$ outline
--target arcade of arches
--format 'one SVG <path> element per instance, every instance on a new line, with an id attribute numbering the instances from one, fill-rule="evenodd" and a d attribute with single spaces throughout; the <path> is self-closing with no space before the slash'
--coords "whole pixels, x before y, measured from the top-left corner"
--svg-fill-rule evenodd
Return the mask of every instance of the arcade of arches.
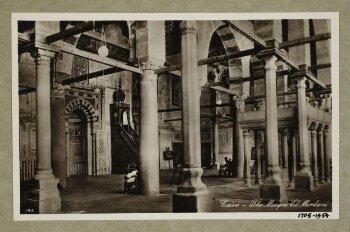
<path id="1" fill-rule="evenodd" d="M 64 212 L 64 202 L 74 180 L 98 177 L 115 178 L 117 187 L 122 185 L 122 176 L 132 167 L 137 169 L 141 196 L 161 198 L 165 191 L 169 197 L 166 203 L 172 212 L 198 212 L 213 211 L 218 197 L 213 187 L 228 183 L 227 194 L 245 195 L 230 185 L 256 191 L 258 199 L 284 201 L 290 199 L 290 190 L 308 195 L 321 189 L 330 188 L 331 174 L 331 117 L 332 111 L 330 49 L 330 20 L 314 20 L 296 20 L 192 21 L 18 21 L 20 145 L 21 208 L 31 207 L 38 213 L 53 213 Z M 163 190 L 164 186 L 168 186 L 171 176 L 174 188 Z M 177 183 L 179 172 L 182 180 Z M 127 202 L 129 195 L 122 198 Z"/>

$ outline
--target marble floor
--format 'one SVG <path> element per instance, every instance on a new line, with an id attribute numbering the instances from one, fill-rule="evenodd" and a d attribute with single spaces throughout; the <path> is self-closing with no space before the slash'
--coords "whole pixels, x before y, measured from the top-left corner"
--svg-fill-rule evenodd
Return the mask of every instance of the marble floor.
<path id="1" fill-rule="evenodd" d="M 68 188 L 61 190 L 62 208 L 62 213 L 124 213 L 128 212 L 133 213 L 149 213 L 172 212 L 172 194 L 176 192 L 176 186 L 169 185 L 173 172 L 170 170 L 161 170 L 160 175 L 160 195 L 155 197 L 149 197 L 141 195 L 130 194 L 126 195 L 123 194 L 123 175 L 77 176 L 68 178 Z M 273 205 L 278 202 L 273 202 L 267 207 L 263 207 L 258 203 L 259 195 L 259 185 L 254 185 L 247 187 L 242 180 L 230 177 L 218 177 L 218 170 L 204 170 L 203 181 L 208 187 L 213 196 L 213 212 L 260 212 L 264 211 L 279 212 L 306 212 L 317 211 L 324 212 L 331 211 L 331 182 L 321 185 L 311 192 L 303 191 L 297 191 L 293 189 L 287 189 L 288 204 L 282 205 Z M 268 203 L 262 203 L 267 205 Z"/>

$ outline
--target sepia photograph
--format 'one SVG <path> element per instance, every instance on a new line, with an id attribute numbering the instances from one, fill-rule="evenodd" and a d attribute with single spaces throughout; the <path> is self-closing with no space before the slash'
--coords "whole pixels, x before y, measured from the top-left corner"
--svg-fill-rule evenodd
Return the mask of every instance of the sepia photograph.
<path id="1" fill-rule="evenodd" d="M 122 14 L 12 13 L 12 70 L 13 190 L 14 220 L 189 219 L 339 219 L 339 85 L 339 24 L 338 13 L 153 14 Z"/>

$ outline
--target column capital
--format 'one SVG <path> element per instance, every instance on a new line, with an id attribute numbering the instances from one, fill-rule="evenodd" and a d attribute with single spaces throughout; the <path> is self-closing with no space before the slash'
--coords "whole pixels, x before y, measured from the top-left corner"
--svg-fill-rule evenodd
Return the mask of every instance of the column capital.
<path id="1" fill-rule="evenodd" d="M 151 70 L 152 71 L 153 71 L 160 67 L 161 66 L 160 62 L 153 59 L 148 59 L 141 63 L 140 69 L 144 72 L 145 71 Z"/>
<path id="2" fill-rule="evenodd" d="M 243 131 L 243 136 L 246 137 L 250 137 L 250 130 L 246 129 L 241 130 Z"/>
<path id="3" fill-rule="evenodd" d="M 259 129 L 255 131 L 255 136 L 258 138 L 263 138 L 264 136 L 264 130 L 263 129 Z"/>
<path id="4" fill-rule="evenodd" d="M 314 129 L 311 129 L 310 132 L 312 137 L 315 137 L 317 133 L 318 132 Z"/>
<path id="5" fill-rule="evenodd" d="M 329 131 L 329 125 L 325 125 L 323 129 L 323 131 L 324 135 L 328 135 Z"/>
<path id="6" fill-rule="evenodd" d="M 317 122 L 310 122 L 309 125 L 309 129 L 311 132 L 317 130 L 317 129 L 319 125 L 319 123 Z"/>
<path id="7" fill-rule="evenodd" d="M 325 125 L 321 123 L 320 122 L 317 128 L 317 130 L 319 134 L 323 134 L 323 132 Z"/>
<path id="8" fill-rule="evenodd" d="M 297 83 L 297 88 L 300 89 L 305 89 L 306 87 L 306 79 L 307 81 L 306 77 L 302 76 L 301 77 L 295 78 L 294 79 Z"/>
<path id="9" fill-rule="evenodd" d="M 182 34 L 193 33 L 197 34 L 197 25 L 196 21 L 190 20 L 184 20 L 179 24 L 181 25 L 179 25 L 182 32 Z"/>
<path id="10" fill-rule="evenodd" d="M 305 64 L 303 64 L 298 66 L 298 71 L 291 73 L 290 77 L 294 80 L 298 82 L 298 85 L 300 81 L 306 81 L 308 79 L 313 80 L 311 79 L 315 78 L 309 66 Z"/>
<path id="11" fill-rule="evenodd" d="M 285 60 L 287 59 L 287 55 L 285 51 L 282 51 L 279 47 L 280 42 L 279 41 L 275 39 L 271 39 L 266 41 L 267 48 L 258 53 L 257 56 L 259 59 L 268 60 L 272 57 L 279 58 L 283 60 Z"/>
<path id="12" fill-rule="evenodd" d="M 35 50 L 31 52 L 31 56 L 33 57 L 36 64 L 39 64 L 50 63 L 51 59 L 55 56 L 55 53 L 51 51 L 43 49 L 35 48 L 37 49 L 33 49 Z"/>
<path id="13" fill-rule="evenodd" d="M 64 98 L 65 95 L 65 91 L 68 89 L 70 89 L 70 86 L 66 85 L 58 84 L 59 83 L 55 83 L 52 85 L 51 92 L 51 97 L 54 98 Z"/>
<path id="14" fill-rule="evenodd" d="M 289 131 L 289 129 L 287 128 L 282 128 L 281 131 L 284 136 L 287 136 Z"/>
<path id="15" fill-rule="evenodd" d="M 140 69 L 142 70 L 141 80 L 144 81 L 156 81 L 157 79 L 157 75 L 153 72 L 162 65 L 160 64 L 159 60 L 158 62 L 153 59 L 148 59 L 141 63 Z"/>
<path id="16" fill-rule="evenodd" d="M 269 54 L 271 55 L 266 55 L 259 58 L 263 59 L 265 62 L 265 70 L 269 70 L 276 71 L 277 69 L 277 64 L 276 66 L 277 57 L 273 54 Z"/>

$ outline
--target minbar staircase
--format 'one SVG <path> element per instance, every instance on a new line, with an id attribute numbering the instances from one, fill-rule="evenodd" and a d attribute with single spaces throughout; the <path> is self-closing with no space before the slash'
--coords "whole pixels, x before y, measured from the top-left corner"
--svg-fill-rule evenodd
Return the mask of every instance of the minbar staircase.
<path id="1" fill-rule="evenodd" d="M 128 126 L 119 125 L 119 128 L 121 137 L 123 140 L 129 147 L 134 153 L 136 157 L 138 156 L 139 152 L 139 136 L 135 130 L 132 127 Z"/>
<path id="2" fill-rule="evenodd" d="M 128 167 L 132 164 L 137 165 L 139 152 L 139 135 L 131 126 L 118 124 L 114 127 L 113 131 L 114 137 L 113 135 L 112 148 L 112 173 L 125 173 L 128 171 Z"/>

